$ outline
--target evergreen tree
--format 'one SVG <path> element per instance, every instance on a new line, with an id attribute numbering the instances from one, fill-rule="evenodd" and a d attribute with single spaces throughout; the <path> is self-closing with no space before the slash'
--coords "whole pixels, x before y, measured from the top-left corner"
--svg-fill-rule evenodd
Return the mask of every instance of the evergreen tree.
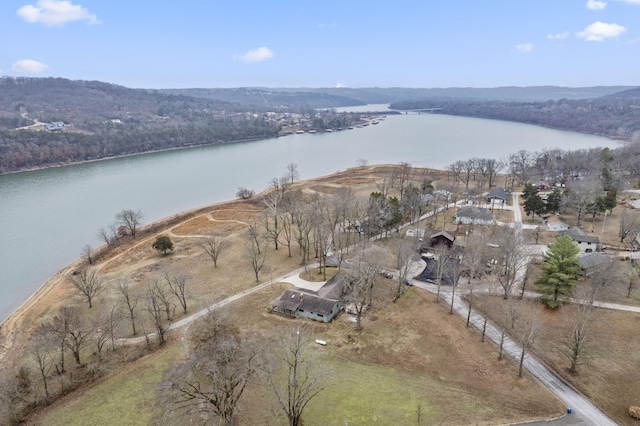
<path id="1" fill-rule="evenodd" d="M 168 250 L 169 251 L 173 251 L 173 244 L 169 237 L 167 236 L 157 236 L 156 239 L 152 245 L 152 248 L 156 249 L 157 251 L 162 252 L 166 255 Z"/>
<path id="2" fill-rule="evenodd" d="M 536 282 L 540 290 L 544 295 L 543 300 L 550 308 L 555 308 L 561 305 L 565 298 L 569 296 L 573 287 L 576 283 L 580 272 L 580 266 L 578 262 L 577 256 L 579 249 L 573 242 L 570 236 L 562 236 L 557 239 L 555 243 L 550 246 L 545 255 L 545 260 L 541 267 L 543 274 Z"/>
<path id="3" fill-rule="evenodd" d="M 560 190 L 556 188 L 547 198 L 546 209 L 547 213 L 557 213 L 560 209 L 562 198 L 562 194 Z"/>

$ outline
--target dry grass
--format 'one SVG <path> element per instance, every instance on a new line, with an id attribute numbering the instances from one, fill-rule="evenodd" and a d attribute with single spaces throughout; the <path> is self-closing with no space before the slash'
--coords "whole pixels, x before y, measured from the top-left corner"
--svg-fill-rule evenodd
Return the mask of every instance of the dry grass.
<path id="1" fill-rule="evenodd" d="M 448 315 L 444 306 L 434 303 L 431 296 L 415 288 L 408 288 L 405 296 L 397 304 L 389 303 L 396 284 L 381 279 L 375 306 L 364 320 L 364 331 L 354 333 L 354 324 L 341 317 L 329 325 L 279 317 L 268 313 L 269 303 L 290 285 L 276 284 L 233 303 L 229 309 L 235 312 L 242 332 L 262 335 L 269 343 L 298 323 L 310 329 L 310 336 L 328 341 L 328 347 L 311 347 L 322 361 L 334 370 L 334 385 L 309 406 L 305 424 L 369 424 L 375 422 L 383 425 L 414 422 L 416 405 L 423 404 L 428 422 L 442 424 L 498 424 L 534 418 L 552 417 L 562 412 L 561 404 L 545 389 L 529 376 L 518 380 L 516 366 L 507 361 L 498 362 L 494 345 L 480 343 L 478 333 L 465 327 L 461 318 Z M 236 201 L 200 209 L 119 248 L 103 258 L 102 272 L 112 281 L 92 310 L 92 316 L 106 313 L 119 298 L 113 279 L 128 276 L 135 290 L 142 293 L 149 281 L 185 271 L 189 274 L 189 314 L 256 285 L 254 274 L 243 254 L 248 223 L 253 223 L 261 207 L 253 202 Z M 353 169 L 334 175 L 294 184 L 294 189 L 304 189 L 307 196 L 312 194 L 309 188 L 326 193 L 336 192 L 340 185 L 348 184 L 359 197 L 366 197 L 392 166 L 375 166 L 363 169 Z M 270 394 L 262 386 L 252 386 L 243 400 L 239 424 L 281 424 L 283 419 Z M 34 324 L 67 302 L 69 290 L 63 278 L 60 283 L 28 312 L 24 324 Z M 299 254 L 288 257 L 286 247 L 277 251 L 271 250 L 260 276 L 261 283 L 300 267 Z M 231 248 L 221 255 L 217 269 L 201 248 L 203 235 L 221 233 L 229 238 Z M 126 374 L 115 373 L 96 387 L 98 398 L 109 399 L 119 388 L 130 389 Z M 127 402 L 145 416 L 150 415 L 149 397 L 155 390 L 149 389 L 138 397 L 123 393 L 112 396 L 115 400 L 131 399 Z M 175 246 L 174 253 L 163 257 L 150 247 L 157 233 L 169 234 Z M 138 368 L 156 374 L 167 368 L 167 362 L 159 352 L 141 360 Z M 84 405 L 85 393 L 72 396 L 75 402 L 52 410 L 68 411 L 70 417 Z M 443 172 L 429 171 L 415 176 L 427 175 L 434 180 L 446 178 Z M 105 417 L 92 423 L 108 424 L 114 419 Z M 130 380 L 141 380 L 132 373 Z M 175 321 L 182 315 L 176 312 Z"/>
<path id="2" fill-rule="evenodd" d="M 619 424 L 637 424 L 628 414 L 629 405 L 638 405 L 640 393 L 640 381 L 638 380 L 637 367 L 640 360 L 640 342 L 637 338 L 637 332 L 640 319 L 637 314 L 601 309 L 597 309 L 588 335 L 586 347 L 589 356 L 585 364 L 578 367 L 578 373 L 572 376 L 568 371 L 569 361 L 560 355 L 558 348 L 571 332 L 566 315 L 567 307 L 562 307 L 556 310 L 545 309 L 541 315 L 542 332 L 537 340 L 535 354 L 542 359 L 560 376 L 589 398 L 593 403 L 609 415 Z M 491 317 L 501 311 L 501 298 L 485 298 L 486 310 Z M 522 303 L 514 299 L 515 304 Z"/>

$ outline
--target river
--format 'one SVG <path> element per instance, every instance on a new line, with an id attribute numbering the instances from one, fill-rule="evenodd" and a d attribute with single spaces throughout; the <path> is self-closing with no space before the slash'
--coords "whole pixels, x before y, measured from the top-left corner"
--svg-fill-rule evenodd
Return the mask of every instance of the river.
<path id="1" fill-rule="evenodd" d="M 178 212 L 234 198 L 239 186 L 261 191 L 268 187 L 269 181 L 284 174 L 288 163 L 296 163 L 302 179 L 328 174 L 356 165 L 357 159 L 365 159 L 371 164 L 408 162 L 417 167 L 443 168 L 455 161 L 474 157 L 503 158 L 522 149 L 534 151 L 549 148 L 572 149 L 615 146 L 616 142 L 604 138 L 510 122 L 440 115 L 413 114 L 389 115 L 377 125 L 331 133 L 297 134 L 279 138 L 161 152 L 16 174 L 0 176 L 0 219 L 3 226 L 0 248 L 0 319 L 6 318 L 52 275 L 79 256 L 84 245 L 98 246 L 97 230 L 114 220 L 115 214 L 124 209 L 142 210 L 147 223 Z M 386 105 L 368 106 L 367 111 L 382 111 Z M 363 111 L 362 107 L 341 109 Z"/>

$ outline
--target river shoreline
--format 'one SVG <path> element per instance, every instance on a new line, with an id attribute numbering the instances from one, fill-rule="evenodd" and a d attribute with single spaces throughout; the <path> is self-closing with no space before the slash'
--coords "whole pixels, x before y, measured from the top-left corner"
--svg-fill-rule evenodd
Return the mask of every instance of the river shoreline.
<path id="1" fill-rule="evenodd" d="M 83 256 L 79 256 L 49 277 L 17 308 L 0 321 L 0 363 L 7 355 L 15 342 L 20 327 L 31 311 L 40 302 L 57 290 L 63 291 L 60 287 L 64 284 L 65 278 L 75 270 L 85 264 L 87 259 Z M 221 207 L 230 205 L 240 200 L 232 199 L 186 210 L 158 219 L 141 227 L 137 234 L 141 236 L 135 240 L 141 241 L 145 239 L 152 238 L 157 234 L 172 226 L 187 221 L 196 216 L 217 207 Z M 336 171 L 332 173 L 297 181 L 297 183 L 306 184 L 326 179 L 342 173 L 348 174 L 350 170 L 357 171 L 361 167 L 356 167 L 349 169 Z M 99 255 L 109 250 L 106 244 L 103 244 L 92 251 Z M 390 166 L 389 164 L 375 164 L 377 165 L 366 166 L 373 170 Z M 267 189 L 256 194 L 252 198 L 258 199 L 271 189 Z M 437 169 L 429 169 L 435 172 L 444 172 Z M 130 241 L 124 244 L 131 244 Z"/>

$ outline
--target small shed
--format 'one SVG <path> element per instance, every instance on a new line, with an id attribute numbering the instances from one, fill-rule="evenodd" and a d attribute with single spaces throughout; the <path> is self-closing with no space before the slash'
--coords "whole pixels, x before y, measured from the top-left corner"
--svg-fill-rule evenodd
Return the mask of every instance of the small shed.
<path id="1" fill-rule="evenodd" d="M 551 215 L 544 219 L 544 223 L 547 228 L 547 230 L 551 231 L 555 231 L 559 232 L 568 230 L 569 226 L 565 223 L 560 220 L 559 216 L 555 215 Z"/>

